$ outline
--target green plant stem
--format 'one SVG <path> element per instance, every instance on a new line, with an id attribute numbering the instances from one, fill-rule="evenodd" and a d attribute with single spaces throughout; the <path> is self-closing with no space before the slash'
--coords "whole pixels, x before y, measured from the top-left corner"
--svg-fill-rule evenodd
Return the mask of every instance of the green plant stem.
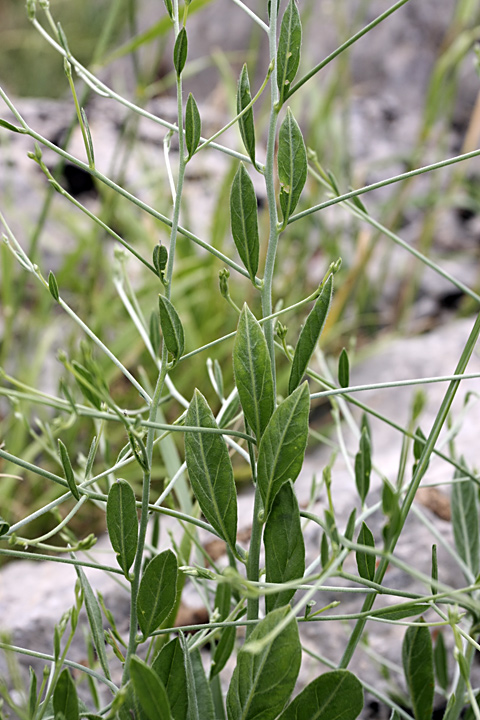
<path id="1" fill-rule="evenodd" d="M 378 17 L 355 34 L 348 40 L 340 45 L 336 50 L 329 55 L 292 86 L 286 96 L 286 100 L 308 81 L 332 61 L 356 42 L 402 6 L 409 0 L 400 0 L 396 4 L 380 15 Z"/>
<path id="2" fill-rule="evenodd" d="M 402 380 L 354 386 L 350 386 L 343 388 L 337 388 L 330 390 L 317 392 L 310 395 L 311 399 L 316 399 L 324 397 L 330 397 L 338 395 L 343 395 L 347 393 L 359 392 L 369 390 L 383 389 L 390 388 L 411 386 L 427 384 L 475 379 L 480 377 L 480 373 L 465 373 L 460 375 L 455 374 L 451 375 L 409 379 L 410 380 Z M 414 437 L 411 431 L 407 436 Z"/>
<path id="3" fill-rule="evenodd" d="M 473 151 L 460 155 L 410 171 L 392 177 L 363 187 L 338 196 L 317 205 L 311 207 L 290 217 L 287 224 L 295 222 L 307 216 L 339 203 L 383 187 L 439 169 L 446 167 L 480 156 L 480 150 Z"/>
<path id="4" fill-rule="evenodd" d="M 416 493 L 429 464 L 430 458 L 459 386 L 461 380 L 455 380 L 450 383 L 424 447 L 415 472 L 401 507 L 399 525 L 392 537 L 387 547 L 388 554 L 392 555 L 405 523 Z M 464 373 L 474 349 L 480 333 L 480 315 L 478 315 L 457 366 L 455 374 L 459 375 Z M 360 619 L 356 624 L 338 667 L 347 668 L 364 629 L 366 619 Z M 375 573 L 374 581 L 381 584 L 385 575 L 389 562 L 387 557 L 382 557 Z M 375 599 L 375 595 L 368 595 L 364 602 L 363 611 L 368 612 L 373 606 Z"/>
<path id="5" fill-rule="evenodd" d="M 24 551 L 11 550 L 6 548 L 0 548 L 0 555 L 15 557 L 32 561 L 48 561 L 96 569 L 115 574 L 124 575 L 123 571 L 117 568 L 85 561 L 77 560 L 50 555 L 46 555 Z"/>

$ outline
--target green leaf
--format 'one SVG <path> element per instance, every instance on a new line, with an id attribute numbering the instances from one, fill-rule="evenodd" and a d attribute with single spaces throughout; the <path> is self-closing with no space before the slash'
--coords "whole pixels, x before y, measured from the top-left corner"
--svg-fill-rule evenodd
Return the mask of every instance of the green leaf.
<path id="1" fill-rule="evenodd" d="M 270 357 L 266 340 L 259 323 L 245 304 L 242 310 L 238 324 L 233 354 L 233 363 L 235 378 L 235 382 L 246 420 L 259 441 L 274 411 L 274 396 L 272 371 Z"/>
<path id="2" fill-rule="evenodd" d="M 479 574 L 479 514 L 477 488 L 472 479 L 458 480 L 462 475 L 461 471 L 456 470 L 454 477 L 457 481 L 452 483 L 451 498 L 452 522 L 455 545 L 460 556 L 475 576 Z"/>
<path id="3" fill-rule="evenodd" d="M 402 648 L 402 660 L 407 685 L 412 703 L 415 720 L 431 720 L 433 708 L 434 688 L 433 654 L 431 636 L 427 626 L 414 626 L 407 628 Z"/>
<path id="4" fill-rule="evenodd" d="M 236 665 L 227 694 L 227 710 L 228 720 L 273 720 L 282 711 L 294 688 L 301 662 L 301 648 L 297 623 L 294 617 L 283 630 L 259 653 L 251 653 L 244 647 L 239 651 Z M 249 643 L 261 640 L 271 633 L 290 611 L 290 606 L 273 610 L 260 621 L 249 638 Z"/>
<path id="5" fill-rule="evenodd" d="M 101 610 L 98 601 L 94 594 L 90 584 L 82 568 L 76 565 L 75 569 L 83 591 L 85 607 L 94 645 L 102 668 L 107 679 L 111 679 L 107 656 L 106 653 Z"/>
<path id="6" fill-rule="evenodd" d="M 1 515 L 0 517 L 0 537 L 4 535 L 9 531 L 10 525 Z"/>
<path id="7" fill-rule="evenodd" d="M 168 350 L 176 362 L 181 356 L 184 349 L 184 332 L 182 324 L 176 310 L 171 302 L 163 295 L 159 295 L 159 307 L 161 328 L 165 344 Z"/>
<path id="8" fill-rule="evenodd" d="M 344 532 L 344 537 L 348 540 L 352 540 L 355 528 L 356 512 L 356 507 L 351 512 L 347 522 L 346 528 Z"/>
<path id="9" fill-rule="evenodd" d="M 264 432 L 259 446 L 257 472 L 257 480 L 264 505 L 265 518 L 268 517 L 274 497 L 285 481 L 289 479 L 295 481 L 302 467 L 308 436 L 308 424 L 310 399 L 308 383 L 305 382 L 283 401 L 276 409 Z"/>
<path id="10" fill-rule="evenodd" d="M 133 686 L 136 696 L 141 707 L 149 720 L 170 720 L 172 716 L 166 691 L 164 686 L 160 679 L 153 669 L 138 657 L 132 656 L 130 662 L 130 673 Z"/>
<path id="11" fill-rule="evenodd" d="M 49 272 L 48 281 L 49 289 L 52 296 L 55 301 L 58 302 L 59 300 L 59 290 L 56 278 L 52 271 Z"/>
<path id="12" fill-rule="evenodd" d="M 233 651 L 235 646 L 236 634 L 236 630 L 235 626 L 230 626 L 223 629 L 212 657 L 212 662 L 210 670 L 210 680 L 221 672 L 221 671 L 225 666 Z"/>
<path id="13" fill-rule="evenodd" d="M 0 119 L 0 127 L 4 127 L 4 128 L 16 133 L 25 134 L 26 130 L 23 128 L 14 125 L 3 119 Z"/>
<path id="14" fill-rule="evenodd" d="M 30 717 L 34 718 L 37 702 L 37 678 L 35 673 L 32 667 L 30 665 L 29 670 L 30 679 L 28 709 Z"/>
<path id="15" fill-rule="evenodd" d="M 73 470 L 66 446 L 64 444 L 59 438 L 58 443 L 60 457 L 65 476 L 69 489 L 76 500 L 80 500 L 80 494 L 76 484 Z"/>
<path id="16" fill-rule="evenodd" d="M 173 9 L 172 0 L 164 0 L 164 3 L 167 10 L 169 16 L 173 23 L 174 19 L 174 13 Z"/>
<path id="17" fill-rule="evenodd" d="M 194 494 L 207 520 L 234 551 L 236 542 L 237 522 L 237 499 L 232 466 L 225 440 L 220 434 L 192 432 L 187 432 L 185 438 L 185 452 L 187 467 Z M 218 428 L 205 397 L 196 389 L 184 421 L 186 425 L 207 428 Z"/>
<path id="18" fill-rule="evenodd" d="M 426 603 L 416 603 L 418 604 L 408 606 L 404 608 L 394 609 L 384 608 L 376 612 L 375 616 L 390 620 L 391 621 L 396 621 L 411 617 L 417 616 L 429 610 L 431 606 Z"/>
<path id="19" fill-rule="evenodd" d="M 434 661 L 435 673 L 438 683 L 442 689 L 447 690 L 449 685 L 449 679 L 448 666 L 447 653 L 443 635 L 440 630 L 437 637 L 434 649 Z"/>
<path id="20" fill-rule="evenodd" d="M 164 646 L 155 659 L 152 665 L 152 669 L 157 673 L 165 688 L 168 698 L 172 717 L 176 720 L 187 720 L 188 712 L 187 681 L 186 676 L 184 654 L 179 638 L 176 637 Z"/>
<path id="21" fill-rule="evenodd" d="M 277 55 L 277 81 L 279 92 L 279 104 L 281 105 L 288 96 L 289 90 L 294 79 L 300 62 L 300 53 L 302 37 L 302 30 L 300 16 L 296 4 L 294 0 L 290 0 L 283 16 L 280 32 Z"/>
<path id="22" fill-rule="evenodd" d="M 84 108 L 81 108 L 81 116 L 83 123 L 85 134 L 85 147 L 89 164 L 89 167 L 93 169 L 95 167 L 94 150 L 92 138 L 89 124 L 87 116 Z"/>
<path id="23" fill-rule="evenodd" d="M 368 580 L 373 581 L 375 574 L 375 556 L 357 550 L 356 557 L 357 566 L 360 577 Z M 357 540 L 358 544 L 374 548 L 375 546 L 374 538 L 372 533 L 364 521 L 363 521 Z"/>
<path id="24" fill-rule="evenodd" d="M 153 253 L 153 263 L 157 273 L 159 277 L 163 283 L 165 271 L 167 265 L 168 259 L 168 251 L 166 247 L 160 244 L 156 244 L 154 248 Z"/>
<path id="25" fill-rule="evenodd" d="M 206 678 L 199 649 L 195 648 L 192 652 L 185 652 L 187 675 L 188 697 L 188 720 L 215 720 L 214 706 L 210 686 Z"/>
<path id="26" fill-rule="evenodd" d="M 349 383 L 349 360 L 348 355 L 344 347 L 340 354 L 339 358 L 338 369 L 338 373 L 339 383 L 342 388 L 348 387 Z"/>
<path id="27" fill-rule="evenodd" d="M 60 674 L 53 695 L 53 707 L 55 719 L 62 713 L 65 718 L 69 720 L 79 720 L 79 714 L 78 699 L 75 684 L 68 669 L 66 667 Z"/>
<path id="28" fill-rule="evenodd" d="M 256 149 L 255 142 L 255 133 L 253 107 L 243 114 L 238 122 L 241 135 L 246 151 L 255 167 L 255 153 Z M 237 115 L 252 101 L 247 65 L 244 64 L 239 78 L 237 90 Z"/>
<path id="29" fill-rule="evenodd" d="M 300 519 L 300 513 L 298 504 L 291 481 L 287 481 L 280 489 L 275 497 L 265 526 L 264 537 L 265 551 L 266 581 L 270 583 L 282 583 L 303 577 L 305 570 L 305 548 Z M 288 589 L 277 593 L 265 595 L 267 613 L 290 602 L 295 593 L 295 589 Z"/>
<path id="30" fill-rule="evenodd" d="M 186 30 L 183 26 L 179 32 L 176 39 L 174 47 L 174 65 L 177 76 L 180 76 L 184 68 L 186 62 L 188 47 L 188 43 Z"/>
<path id="31" fill-rule="evenodd" d="M 93 374 L 77 361 L 73 360 L 71 364 L 75 371 L 75 380 L 85 398 L 95 407 L 99 410 L 101 409 L 102 402 L 99 396 L 98 391 L 94 392 L 97 388 L 97 384 Z"/>
<path id="32" fill-rule="evenodd" d="M 233 181 L 230 196 L 230 211 L 232 235 L 238 252 L 253 282 L 255 282 L 256 273 L 258 269 L 259 255 L 259 237 L 257 215 L 257 200 L 252 180 L 244 166 L 241 162 Z"/>
<path id="33" fill-rule="evenodd" d="M 188 154 L 188 159 L 191 159 L 197 149 L 201 135 L 201 120 L 200 115 L 194 96 L 190 93 L 187 100 L 186 106 L 185 129 L 185 137 Z"/>
<path id="34" fill-rule="evenodd" d="M 355 458 L 355 475 L 357 490 L 359 494 L 362 504 L 364 503 L 370 487 L 371 464 L 371 451 L 369 438 L 367 432 L 363 429 L 360 439 L 360 444 L 359 451 Z"/>
<path id="35" fill-rule="evenodd" d="M 306 371 L 308 364 L 313 353 L 322 331 L 329 311 L 333 293 L 333 275 L 331 274 L 323 286 L 320 294 L 317 299 L 313 308 L 309 314 L 299 336 L 295 351 L 289 379 L 289 393 L 293 392 L 300 383 Z"/>
<path id="36" fill-rule="evenodd" d="M 107 528 L 112 546 L 117 555 L 117 560 L 128 580 L 129 570 L 135 558 L 137 548 L 138 532 L 138 519 L 134 492 L 129 483 L 121 478 L 111 486 L 108 496 L 106 511 Z"/>
<path id="37" fill-rule="evenodd" d="M 328 565 L 329 561 L 329 547 L 327 535 L 323 531 L 320 546 L 320 556 L 322 568 L 324 568 Z"/>
<path id="38" fill-rule="evenodd" d="M 279 717 L 279 720 L 335 720 L 355 720 L 362 710 L 364 704 L 363 689 L 359 680 L 348 670 L 341 669 L 322 674 L 309 684 L 303 690 L 288 706 Z"/>
<path id="39" fill-rule="evenodd" d="M 167 550 L 155 556 L 147 565 L 140 582 L 137 601 L 139 626 L 146 639 L 168 616 L 175 603 L 177 578 L 177 558 L 171 550 Z"/>
<path id="40" fill-rule="evenodd" d="M 433 543 L 432 548 L 432 563 L 431 576 L 432 580 L 431 585 L 431 590 L 432 594 L 436 594 L 438 591 L 438 568 L 437 549 L 437 545 Z"/>
<path id="41" fill-rule="evenodd" d="M 307 158 L 305 145 L 301 131 L 289 107 L 286 116 L 280 128 L 278 146 L 278 173 L 280 184 L 280 204 L 285 224 L 296 207 L 307 178 Z"/>

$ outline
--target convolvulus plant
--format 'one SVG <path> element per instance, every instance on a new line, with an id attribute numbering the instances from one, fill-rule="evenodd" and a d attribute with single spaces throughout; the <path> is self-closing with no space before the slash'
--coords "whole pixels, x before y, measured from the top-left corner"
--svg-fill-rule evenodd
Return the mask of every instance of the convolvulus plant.
<path id="1" fill-rule="evenodd" d="M 21 134 L 33 140 L 29 156 L 43 173 L 47 184 L 120 246 L 110 279 L 146 351 L 141 364 L 131 366 L 127 347 L 116 353 L 108 345 L 127 330 L 113 326 L 101 337 L 90 317 L 77 314 L 72 294 L 36 256 L 36 245 L 27 250 L 2 208 L 5 249 L 44 292 L 51 313 L 57 306 L 82 333 L 86 342 L 58 355 L 65 369 L 58 396 L 28 385 L 5 367 L 1 392 L 21 414 L 26 404 L 50 409 L 35 435 L 35 453 L 0 447 L 9 475 L 12 466 L 60 489 L 46 504 L 22 517 L 7 516 L 0 521 L 0 554 L 5 558 L 23 558 L 72 564 L 77 574 L 74 605 L 56 624 L 50 655 L 2 640 L 3 651 L 43 660 L 46 668 L 40 683 L 33 668 L 25 698 L 11 693 L 5 680 L 0 687 L 5 705 L 23 719 L 121 718 L 228 720 L 311 718 L 352 720 L 362 712 L 364 687 L 392 710 L 392 716 L 425 720 L 432 716 L 435 690 L 445 701 L 445 720 L 456 720 L 467 704 L 471 715 L 480 718 L 471 672 L 480 615 L 478 575 L 480 571 L 478 476 L 452 449 L 444 455 L 436 444 L 466 370 L 480 331 L 480 316 L 476 319 L 453 376 L 416 379 L 405 384 L 440 381 L 449 383 L 433 426 L 426 436 L 416 425 L 421 409 L 417 403 L 408 428 L 389 422 L 404 438 L 396 484 L 384 477 L 380 503 L 370 493 L 370 474 L 382 471 L 374 466 L 368 408 L 355 394 L 367 387 L 350 387 L 348 352 L 339 353 L 337 384 L 319 355 L 318 346 L 337 284 L 341 289 L 341 258 L 328 257 L 317 290 L 289 305 L 277 304 L 278 250 L 290 227 L 334 204 L 341 206 L 480 302 L 478 295 L 371 216 L 360 200 L 362 194 L 480 155 L 478 149 L 342 194 L 332 173 L 324 171 L 314 148 L 308 149 L 290 104 L 331 61 L 409 2 L 399 0 L 315 67 L 301 71 L 302 21 L 295 0 L 269 2 L 258 14 L 238 0 L 233 0 L 268 37 L 269 59 L 259 91 L 252 92 L 248 65 L 244 63 L 238 79 L 235 116 L 210 138 L 202 135 L 202 107 L 191 93 L 185 100 L 181 81 L 188 68 L 189 14 L 202 7 L 200 0 L 166 0 L 162 25 L 175 34 L 172 62 L 178 113 L 173 124 L 117 92 L 79 62 L 47 0 L 27 0 L 27 11 L 34 30 L 57 52 L 64 68 L 85 150 L 86 162 L 37 132 L 24 118 L 19 105 L 0 87 L 6 117 L 0 121 L 3 134 Z M 132 118 L 141 117 L 165 129 L 165 159 L 173 209 L 169 217 L 128 190 L 127 184 L 99 170 L 85 102 L 88 92 L 125 107 Z M 434 453 L 451 466 L 454 545 L 449 548 L 467 585 L 456 590 L 439 580 L 435 543 L 428 577 L 394 555 L 419 486 Z M 333 462 L 323 471 L 329 507 L 318 511 L 316 490 L 310 507 L 300 508 L 295 491 L 307 448 L 311 399 L 330 397 L 334 420 L 348 419 L 358 434 L 358 447 L 353 457 L 339 444 L 352 475 L 352 512 L 344 528 L 337 519 L 330 489 L 336 477 Z M 230 243 L 221 250 L 180 224 L 190 170 L 200 153 L 225 153 L 235 164 L 229 190 Z M 169 243 L 155 243 L 148 257 L 97 213 L 70 194 L 44 156 L 45 148 L 89 174 L 99 191 L 128 201 L 152 222 L 169 228 Z M 405 694 L 402 704 L 347 669 L 370 620 L 407 625 L 402 648 Z M 221 282 L 214 311 L 235 319 L 236 330 L 197 345 L 191 341 L 185 316 L 195 307 L 197 291 L 184 294 L 176 272 L 180 244 L 186 241 L 197 265 L 212 257 Z M 129 632 L 124 636 L 115 617 L 90 584 L 85 567 L 115 576 L 129 597 Z M 102 514 L 117 564 L 105 564 L 93 549 L 95 534 L 80 539 L 73 522 L 86 506 Z M 344 582 L 335 592 L 365 594 L 363 606 L 358 613 L 333 614 L 331 602 L 314 613 L 311 608 L 334 577 Z M 205 623 L 176 628 L 177 614 L 186 580 L 196 587 L 209 616 Z M 320 627 L 314 679 L 303 687 L 296 686 L 303 652 L 301 625 Z M 255 490 L 247 540 L 238 534 L 237 468 Z M 321 638 L 331 623 L 351 623 L 342 658 L 336 662 L 322 654 Z M 230 342 L 233 357 L 206 363 L 215 395 L 203 380 L 179 391 L 183 373 L 200 378 L 201 353 Z M 72 662 L 69 653 L 84 608 L 92 647 L 87 665 Z M 419 580 L 422 590 L 412 594 L 383 583 L 390 564 L 399 565 Z M 312 562 L 306 563 L 305 520 L 320 527 L 323 538 Z M 199 529 L 222 541 L 225 548 L 223 564 L 198 540 Z M 265 155 L 254 112 L 269 96 Z M 330 196 L 310 206 L 303 201 L 308 176 Z M 288 316 L 300 311 L 304 322 L 292 348 L 286 340 Z M 223 144 L 222 134 L 236 124 L 244 148 Z M 28 527 L 43 516 L 54 517 L 54 526 L 36 536 Z M 269 217 L 260 217 L 255 186 L 263 182 Z M 382 515 L 382 537 L 376 540 L 368 523 L 374 513 Z M 159 526 L 169 516 L 177 529 L 159 543 Z M 88 677 L 91 699 L 78 697 L 78 674 Z M 394 597 L 394 605 L 375 607 L 379 594 Z M 450 678 L 447 654 L 451 646 L 457 670 Z M 350 404 L 364 412 L 359 426 L 350 413 Z M 82 428 L 80 453 L 70 428 Z M 356 559 L 357 574 L 344 569 L 349 556 Z M 445 628 L 433 645 L 430 627 Z M 129 46 L 134 55 L 142 43 L 140 35 Z M 411 473 L 406 466 L 409 449 L 415 458 Z M 119 397 L 119 376 L 130 390 Z M 156 308 L 146 321 L 146 306 Z M 138 277 L 148 290 L 147 302 Z"/>

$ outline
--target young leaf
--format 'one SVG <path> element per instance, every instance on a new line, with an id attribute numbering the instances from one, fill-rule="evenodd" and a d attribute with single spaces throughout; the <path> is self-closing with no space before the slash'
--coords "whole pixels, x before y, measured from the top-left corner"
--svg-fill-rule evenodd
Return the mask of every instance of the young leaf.
<path id="1" fill-rule="evenodd" d="M 441 688 L 446 691 L 448 689 L 449 679 L 447 653 L 442 632 L 440 631 L 437 637 L 434 649 L 434 663 L 436 679 Z"/>
<path id="2" fill-rule="evenodd" d="M 427 626 L 412 626 L 407 629 L 402 648 L 402 660 L 407 685 L 412 703 L 415 720 L 431 720 L 433 708 L 434 686 L 433 653 L 430 632 Z"/>
<path id="3" fill-rule="evenodd" d="M 206 678 L 199 649 L 195 648 L 192 652 L 185 651 L 185 659 L 187 679 L 188 705 L 188 720 L 215 720 L 215 714 L 213 701 L 209 683 Z"/>
<path id="4" fill-rule="evenodd" d="M 280 204 L 285 225 L 296 207 L 307 178 L 307 158 L 305 145 L 301 131 L 289 107 L 286 116 L 280 128 L 278 146 L 278 173 L 280 184 Z"/>
<path id="5" fill-rule="evenodd" d="M 316 301 L 314 306 L 307 318 L 305 324 L 301 330 L 295 351 L 289 379 L 289 395 L 299 385 L 304 375 L 311 357 L 314 351 L 324 326 L 330 306 L 333 294 L 333 275 L 331 274 L 325 283 L 319 296 Z"/>
<path id="6" fill-rule="evenodd" d="M 167 265 L 168 259 L 168 251 L 166 247 L 158 243 L 154 248 L 153 253 L 153 263 L 157 273 L 159 277 L 163 283 L 165 271 Z"/>
<path id="7" fill-rule="evenodd" d="M 164 0 L 164 3 L 167 10 L 169 16 L 173 23 L 174 17 L 174 13 L 173 9 L 172 0 Z"/>
<path id="8" fill-rule="evenodd" d="M 236 632 L 236 628 L 233 626 L 224 628 L 222 632 L 213 654 L 211 667 L 210 670 L 210 681 L 217 675 L 218 675 L 225 666 L 233 651 L 235 646 Z"/>
<path id="9" fill-rule="evenodd" d="M 322 674 L 304 688 L 280 715 L 278 720 L 302 720 L 303 718 L 311 720 L 354 720 L 359 715 L 363 708 L 364 702 L 362 685 L 356 677 L 349 670 L 340 669 Z"/>
<path id="10" fill-rule="evenodd" d="M 270 511 L 273 500 L 278 491 L 287 479 L 295 481 L 302 467 L 308 436 L 308 423 L 310 400 L 308 384 L 306 382 L 290 395 L 277 407 L 270 420 L 261 439 L 258 455 L 257 480 L 262 497 L 266 519 Z"/>
<path id="11" fill-rule="evenodd" d="M 16 126 L 7 121 L 3 119 L 0 119 L 0 127 L 3 127 L 13 132 L 23 134 L 26 132 L 23 128 Z"/>
<path id="12" fill-rule="evenodd" d="M 97 389 L 97 385 L 93 374 L 77 361 L 73 360 L 71 364 L 74 369 L 76 374 L 74 376 L 77 383 L 83 395 L 91 404 L 99 410 L 101 410 L 101 400 Z"/>
<path id="13" fill-rule="evenodd" d="M 112 546 L 117 555 L 117 560 L 128 580 L 129 570 L 135 558 L 137 548 L 138 532 L 138 520 L 134 492 L 129 483 L 124 480 L 120 479 L 112 485 L 108 495 L 106 510 L 107 529 Z"/>
<path id="14" fill-rule="evenodd" d="M 52 271 L 49 272 L 48 281 L 49 289 L 52 296 L 55 301 L 58 302 L 59 300 L 59 293 L 58 284 L 55 276 Z"/>
<path id="15" fill-rule="evenodd" d="M 168 350 L 176 362 L 181 356 L 184 349 L 184 333 L 182 324 L 178 315 L 172 303 L 163 295 L 159 295 L 159 302 L 160 322 L 165 344 Z"/>
<path id="16" fill-rule="evenodd" d="M 188 159 L 191 159 L 197 149 L 201 135 L 201 120 L 200 115 L 194 96 L 190 93 L 187 100 L 186 106 L 185 129 L 185 138 L 188 155 Z"/>
<path id="17" fill-rule="evenodd" d="M 303 577 L 305 570 L 305 548 L 301 526 L 299 506 L 293 488 L 292 481 L 287 481 L 280 489 L 274 499 L 265 527 L 264 535 L 265 553 L 266 581 L 270 583 L 282 583 Z M 265 599 L 267 613 L 290 602 L 295 593 L 295 589 L 288 589 L 274 594 L 267 594 Z"/>
<path id="18" fill-rule="evenodd" d="M 167 550 L 155 556 L 148 564 L 141 579 L 137 599 L 139 625 L 144 637 L 147 638 L 168 616 L 174 605 L 176 597 L 177 571 L 177 558 L 171 550 Z"/>
<path id="19" fill-rule="evenodd" d="M 136 697 L 143 711 L 149 720 L 171 720 L 172 716 L 166 690 L 158 676 L 146 663 L 136 656 L 132 656 L 130 662 L 130 673 L 132 682 Z"/>
<path id="20" fill-rule="evenodd" d="M 237 526 L 237 499 L 232 466 L 225 441 L 221 435 L 202 432 L 187 432 L 185 439 L 185 451 L 187 467 L 193 491 L 202 511 L 207 519 L 223 539 L 227 541 L 231 548 L 235 549 Z M 217 425 L 205 397 L 196 389 L 185 418 L 185 425 L 216 429 Z"/>
<path id="21" fill-rule="evenodd" d="M 266 720 L 273 720 L 282 711 L 294 688 L 301 662 L 301 648 L 296 618 L 292 619 L 279 635 L 260 652 L 254 654 L 243 648 L 239 651 L 236 665 L 227 694 L 227 708 L 228 720 L 252 720 L 257 717 Z M 291 609 L 287 606 L 273 611 L 260 621 L 249 638 L 249 642 L 258 641 L 267 636 L 288 613 Z"/>
<path id="22" fill-rule="evenodd" d="M 356 507 L 351 512 L 349 517 L 347 523 L 344 535 L 347 540 L 352 540 L 355 527 L 356 513 Z"/>
<path id="23" fill-rule="evenodd" d="M 58 438 L 58 444 L 60 456 L 61 461 L 65 476 L 69 489 L 76 500 L 80 500 L 80 494 L 76 484 L 73 470 L 67 449 L 63 442 Z"/>
<path id="24" fill-rule="evenodd" d="M 431 590 L 432 594 L 436 594 L 438 591 L 438 570 L 437 549 L 437 545 L 433 543 L 432 548 L 432 565 L 431 576 L 432 580 L 431 585 Z"/>
<path id="25" fill-rule="evenodd" d="M 451 498 L 452 522 L 455 545 L 460 556 L 475 576 L 479 574 L 479 517 L 478 498 L 476 486 L 471 479 L 460 481 L 452 483 Z M 462 477 L 462 473 L 456 469 L 454 477 L 458 478 Z"/>
<path id="26" fill-rule="evenodd" d="M 232 235 L 238 252 L 253 282 L 255 282 L 255 276 L 258 269 L 259 255 L 259 237 L 257 217 L 257 201 L 253 183 L 242 162 L 233 180 L 230 197 L 230 211 Z"/>
<path id="27" fill-rule="evenodd" d="M 104 673 L 107 679 L 111 679 L 107 656 L 106 653 L 101 611 L 98 601 L 94 594 L 90 584 L 83 570 L 80 566 L 74 566 L 83 591 L 85 606 L 92 636 L 93 642 L 101 665 Z"/>
<path id="28" fill-rule="evenodd" d="M 359 450 L 355 458 L 355 476 L 357 489 L 362 503 L 363 504 L 368 493 L 370 484 L 371 466 L 371 452 L 370 443 L 368 435 L 365 431 L 362 431 Z"/>
<path id="29" fill-rule="evenodd" d="M 246 150 L 254 166 L 255 166 L 255 134 L 253 108 L 248 109 L 238 121 L 240 133 Z M 244 64 L 239 78 L 237 90 L 237 115 L 252 101 L 247 65 Z"/>
<path id="30" fill-rule="evenodd" d="M 177 76 L 180 76 L 184 68 L 186 62 L 188 46 L 187 35 L 185 27 L 182 27 L 179 32 L 176 39 L 174 47 L 174 65 Z"/>
<path id="31" fill-rule="evenodd" d="M 376 612 L 376 616 L 392 621 L 396 621 L 411 617 L 417 616 L 429 610 L 430 605 L 426 603 L 417 603 L 417 604 L 398 609 L 383 608 Z"/>
<path id="32" fill-rule="evenodd" d="M 375 575 L 375 556 L 361 551 L 356 551 L 356 559 L 359 576 L 372 582 Z M 374 548 L 375 546 L 374 538 L 372 533 L 364 521 L 363 523 L 357 539 L 358 544 Z"/>
<path id="33" fill-rule="evenodd" d="M 246 420 L 255 434 L 256 438 L 260 439 L 270 419 L 274 409 L 273 381 L 270 357 L 266 341 L 259 324 L 245 303 L 239 320 L 233 354 L 233 363 L 236 385 Z"/>
<path id="34" fill-rule="evenodd" d="M 158 355 L 160 351 L 161 343 L 159 316 L 154 310 L 150 315 L 149 330 L 149 336 L 154 352 Z"/>
<path id="35" fill-rule="evenodd" d="M 30 679 L 28 709 L 30 717 L 34 717 L 37 703 L 37 677 L 32 667 L 30 665 L 29 670 Z"/>
<path id="36" fill-rule="evenodd" d="M 84 108 L 81 108 L 81 119 L 82 119 L 85 132 L 86 144 L 86 151 L 90 169 L 91 168 L 94 169 L 95 165 L 94 152 L 93 143 L 90 128 L 87 116 Z"/>
<path id="37" fill-rule="evenodd" d="M 349 383 L 349 360 L 348 355 L 344 347 L 341 352 L 339 357 L 338 372 L 339 383 L 342 388 L 348 387 Z"/>
<path id="38" fill-rule="evenodd" d="M 287 96 L 297 71 L 300 59 L 300 52 L 302 37 L 302 30 L 300 16 L 296 5 L 295 0 L 290 0 L 282 19 L 277 55 L 277 81 L 279 92 L 279 104 L 282 104 Z"/>
<path id="39" fill-rule="evenodd" d="M 172 716 L 176 720 L 187 720 L 188 710 L 187 684 L 184 655 L 180 640 L 176 637 L 164 646 L 159 653 L 152 664 L 152 668 L 159 677 L 165 688 L 168 698 Z"/>
<path id="40" fill-rule="evenodd" d="M 322 568 L 324 568 L 328 565 L 329 561 L 329 549 L 328 538 L 325 532 L 323 532 L 322 535 L 320 547 L 320 557 Z"/>
<path id="41" fill-rule="evenodd" d="M 67 720 L 79 720 L 79 714 L 78 697 L 74 681 L 68 669 L 64 668 L 60 674 L 53 695 L 53 707 L 55 719 L 61 712 Z"/>

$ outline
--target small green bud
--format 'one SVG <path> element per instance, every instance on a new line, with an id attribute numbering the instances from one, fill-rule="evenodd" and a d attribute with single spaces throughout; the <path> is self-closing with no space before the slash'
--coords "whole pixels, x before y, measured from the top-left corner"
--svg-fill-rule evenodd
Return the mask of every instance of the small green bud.
<path id="1" fill-rule="evenodd" d="M 279 340 L 282 341 L 284 340 L 287 334 L 288 330 L 287 326 L 286 326 L 279 321 L 277 321 L 275 329 L 276 334 Z"/>
<path id="2" fill-rule="evenodd" d="M 229 293 L 228 280 L 230 276 L 230 272 L 224 267 L 219 273 L 219 282 L 220 292 L 222 296 L 226 299 L 228 299 L 230 295 Z"/>
<path id="3" fill-rule="evenodd" d="M 35 0 L 27 0 L 26 5 L 27 15 L 29 20 L 31 20 L 31 21 L 35 19 L 36 11 L 36 4 Z"/>

